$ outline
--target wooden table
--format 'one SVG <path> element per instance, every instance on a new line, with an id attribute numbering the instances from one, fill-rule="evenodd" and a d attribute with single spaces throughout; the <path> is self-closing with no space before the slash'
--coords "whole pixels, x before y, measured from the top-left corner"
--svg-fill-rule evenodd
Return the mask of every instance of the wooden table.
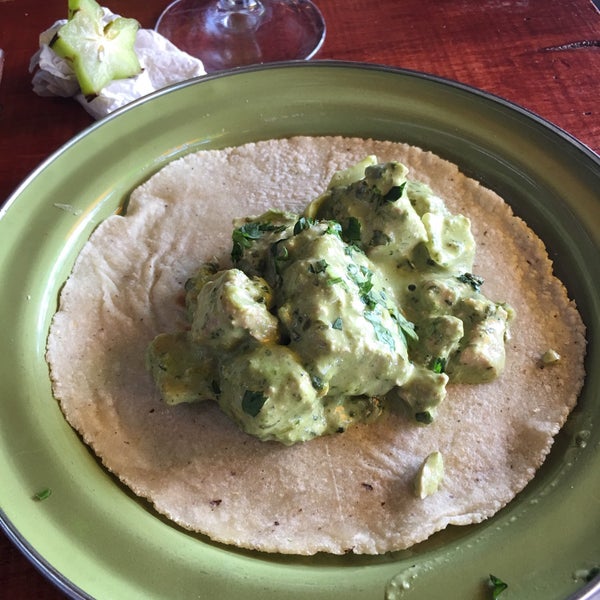
<path id="1" fill-rule="evenodd" d="M 316 58 L 371 62 L 416 70 L 456 80 L 495 94 L 529 109 L 573 135 L 596 152 L 600 152 L 600 13 L 592 0 L 487 0 L 480 2 L 463 0 L 317 0 L 327 22 L 327 38 Z M 31 77 L 28 68 L 30 58 L 37 48 L 39 33 L 65 14 L 67 0 L 0 0 L 0 45 L 6 53 L 3 79 L 0 84 L 0 203 L 5 200 L 30 171 L 64 143 L 93 121 L 76 102 L 66 99 L 37 97 L 31 90 Z M 0 598 L 55 600 L 66 597 L 36 570 L 4 534 L 0 534 Z M 139 19 L 143 27 L 152 27 L 167 1 L 154 0 L 113 0 L 108 6 L 115 12 Z"/>

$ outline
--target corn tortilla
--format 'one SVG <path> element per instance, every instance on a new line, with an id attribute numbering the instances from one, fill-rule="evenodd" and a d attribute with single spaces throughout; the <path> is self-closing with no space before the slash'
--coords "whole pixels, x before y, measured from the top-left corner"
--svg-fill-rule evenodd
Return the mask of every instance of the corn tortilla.
<path id="1" fill-rule="evenodd" d="M 111 216 L 99 226 L 81 252 L 61 294 L 59 308 L 51 325 L 47 350 L 54 393 L 66 417 L 108 468 L 138 495 L 149 500 L 158 511 L 185 528 L 202 533 L 219 542 L 262 551 L 310 555 L 318 552 L 375 554 L 407 548 L 451 524 L 462 525 L 483 521 L 504 506 L 530 481 L 548 453 L 555 436 L 573 408 L 584 379 L 585 330 L 577 309 L 554 274 L 543 243 L 498 195 L 460 173 L 455 165 L 411 145 L 360 139 L 299 137 L 194 153 L 170 163 L 132 193 L 125 216 Z M 368 154 L 408 165 L 411 178 L 427 182 L 452 210 L 469 216 L 478 246 L 474 273 L 485 277 L 484 293 L 493 300 L 509 302 L 517 311 L 503 376 L 492 384 L 451 386 L 434 423 L 426 427 L 410 421 L 401 413 L 387 412 L 376 422 L 291 447 L 259 441 L 241 432 L 212 402 L 168 407 L 162 402 L 144 365 L 145 348 L 156 334 L 185 327 L 182 286 L 202 262 L 230 254 L 232 219 L 276 208 L 299 212 L 324 189 L 333 172 L 356 162 Z M 436 450 L 444 455 L 445 475 L 439 491 L 423 500 L 415 496 L 412 482 L 424 458 Z M 563 358 L 551 367 L 540 367 L 540 356 L 551 347 Z"/>

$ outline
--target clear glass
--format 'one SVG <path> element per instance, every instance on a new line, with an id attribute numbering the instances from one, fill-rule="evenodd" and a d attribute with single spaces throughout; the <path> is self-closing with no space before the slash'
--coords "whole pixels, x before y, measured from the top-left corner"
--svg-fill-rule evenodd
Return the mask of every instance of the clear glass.
<path id="1" fill-rule="evenodd" d="M 325 37 L 325 22 L 318 8 L 309 0 L 176 0 L 164 10 L 158 20 L 155 29 L 181 49 L 202 60 L 207 73 L 244 65 L 310 58 L 318 51 Z"/>

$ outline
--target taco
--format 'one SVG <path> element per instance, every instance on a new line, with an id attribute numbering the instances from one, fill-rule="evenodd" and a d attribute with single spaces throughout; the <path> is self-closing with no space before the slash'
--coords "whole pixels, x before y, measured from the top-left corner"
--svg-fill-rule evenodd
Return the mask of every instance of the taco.
<path id="1" fill-rule="evenodd" d="M 106 218 L 84 246 L 61 293 L 60 304 L 49 331 L 47 353 L 54 393 L 68 421 L 100 458 L 106 468 L 175 523 L 219 542 L 262 551 L 310 555 L 318 552 L 375 554 L 407 548 L 449 525 L 466 525 L 487 519 L 512 500 L 533 477 L 550 450 L 554 438 L 575 405 L 584 379 L 585 328 L 574 304 L 555 275 L 543 243 L 498 195 L 459 172 L 456 166 L 431 153 L 406 144 L 336 137 L 296 137 L 190 154 L 167 165 L 131 194 L 125 214 Z M 386 411 L 372 422 L 357 424 L 343 432 L 290 445 L 260 440 L 244 432 L 213 402 L 165 404 L 144 362 L 148 346 L 157 335 L 190 327 L 184 304 L 185 284 L 207 261 L 227 262 L 231 250 L 232 220 L 273 210 L 299 213 L 324 191 L 333 174 L 369 156 L 406 165 L 412 178 L 430 187 L 452 212 L 468 216 L 477 248 L 473 270 L 484 282 L 486 296 L 509 304 L 517 315 L 507 342 L 504 371 L 496 380 L 480 384 L 460 383 L 451 384 L 433 422 L 425 425 L 400 411 Z M 415 482 L 427 458 L 443 456 L 444 477 L 435 494 L 415 494 Z M 541 358 L 551 349 L 552 364 Z"/>

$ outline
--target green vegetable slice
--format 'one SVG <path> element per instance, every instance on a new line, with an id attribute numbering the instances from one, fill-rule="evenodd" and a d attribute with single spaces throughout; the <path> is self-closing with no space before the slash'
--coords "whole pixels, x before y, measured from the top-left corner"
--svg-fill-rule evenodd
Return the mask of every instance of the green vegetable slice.
<path id="1" fill-rule="evenodd" d="M 93 0 L 70 0 L 69 5 L 69 19 L 57 32 L 50 44 L 55 53 L 71 62 L 82 93 L 86 96 L 95 96 L 113 80 L 128 78 L 138 74 L 142 71 L 134 46 L 140 24 L 134 19 L 118 17 L 105 25 L 102 20 L 103 13 L 101 7 Z"/>

